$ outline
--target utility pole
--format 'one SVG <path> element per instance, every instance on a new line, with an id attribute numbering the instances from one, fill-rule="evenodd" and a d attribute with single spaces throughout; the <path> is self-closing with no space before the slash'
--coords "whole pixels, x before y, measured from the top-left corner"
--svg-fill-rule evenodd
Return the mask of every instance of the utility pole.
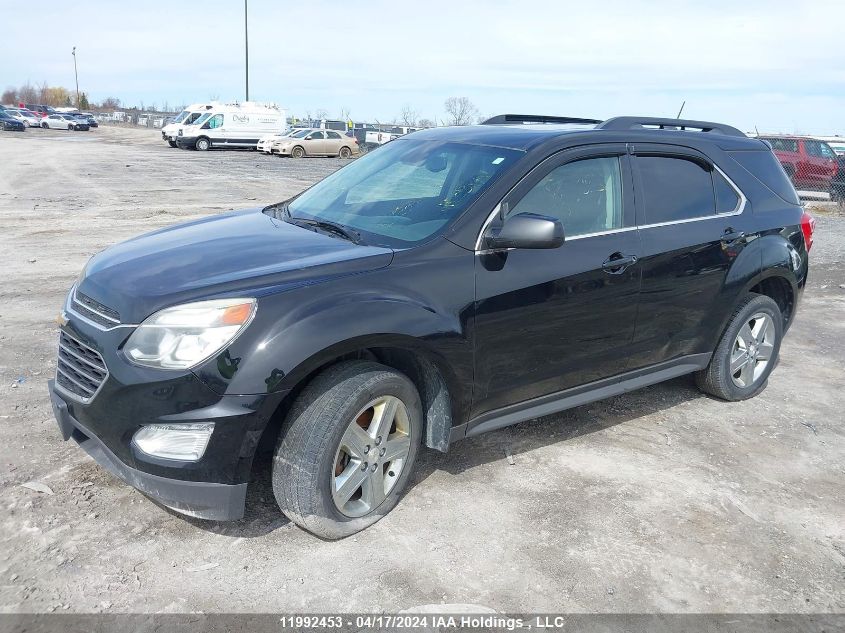
<path id="1" fill-rule="evenodd" d="M 72 54 L 74 59 L 74 65 L 76 88 L 76 104 L 77 110 L 80 106 L 80 103 L 78 81 L 77 63 L 76 52 L 76 47 L 74 46 L 72 50 Z"/>
<path id="2" fill-rule="evenodd" d="M 244 14 L 245 36 L 245 85 L 246 101 L 249 101 L 249 65 L 248 42 L 248 0 L 244 0 Z"/>

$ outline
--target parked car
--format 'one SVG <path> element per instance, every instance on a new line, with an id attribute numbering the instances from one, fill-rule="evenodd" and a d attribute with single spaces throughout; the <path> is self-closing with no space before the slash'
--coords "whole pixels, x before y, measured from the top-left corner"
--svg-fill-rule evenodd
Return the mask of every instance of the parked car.
<path id="1" fill-rule="evenodd" d="M 55 109 L 49 106 L 37 104 L 26 103 L 24 104 L 20 104 L 20 107 L 23 107 L 28 110 L 43 118 L 51 114 L 58 113 Z"/>
<path id="2" fill-rule="evenodd" d="M 55 113 L 47 116 L 42 119 L 41 125 L 43 128 L 85 131 L 89 130 L 88 123 L 77 118 L 73 114 L 59 113 Z"/>
<path id="3" fill-rule="evenodd" d="M 0 110 L 0 129 L 7 131 L 25 131 L 26 126 L 23 122 L 15 118 L 5 110 Z"/>
<path id="4" fill-rule="evenodd" d="M 28 127 L 40 127 L 40 117 L 25 109 L 15 108 L 6 108 L 5 112 L 9 115 L 25 124 Z"/>
<path id="5" fill-rule="evenodd" d="M 298 131 L 295 129 L 289 129 L 283 132 L 274 133 L 263 136 L 259 139 L 256 148 L 257 150 L 268 154 L 272 154 L 273 143 L 281 139 L 288 137 Z"/>
<path id="6" fill-rule="evenodd" d="M 87 122 L 90 128 L 98 128 L 99 125 L 95 117 L 92 113 L 87 113 L 82 112 L 74 114 L 76 117 L 83 121 Z"/>
<path id="7" fill-rule="evenodd" d="M 832 182 L 831 195 L 831 200 L 839 203 L 841 206 L 845 205 L 845 155 L 843 155 L 838 157 L 838 165 L 837 174 Z"/>
<path id="8" fill-rule="evenodd" d="M 94 254 L 70 290 L 61 315 L 57 373 L 49 388 L 63 439 L 75 439 L 100 465 L 172 509 L 207 520 L 240 519 L 258 447 L 273 450 L 272 485 L 278 505 L 291 520 L 323 538 L 343 538 L 374 523 L 398 504 L 422 445 L 444 452 L 458 440 L 693 372 L 701 390 L 727 401 L 745 400 L 763 391 L 804 290 L 814 225 L 768 145 L 724 124 L 673 119 L 621 117 L 603 121 L 503 114 L 477 126 L 430 129 L 400 138 L 348 165 L 293 198 L 262 208 L 222 214 L 141 236 Z"/>
<path id="9" fill-rule="evenodd" d="M 827 143 L 814 139 L 795 136 L 760 136 L 770 144 L 774 153 L 797 189 L 830 192 L 832 183 L 838 171 L 835 153 Z"/>
<path id="10" fill-rule="evenodd" d="M 333 156 L 348 159 L 358 152 L 358 143 L 357 139 L 345 135 L 338 131 L 325 129 L 300 130 L 289 137 L 277 140 L 273 143 L 272 152 L 280 156 L 289 156 L 295 158 L 301 158 L 307 156 Z"/>

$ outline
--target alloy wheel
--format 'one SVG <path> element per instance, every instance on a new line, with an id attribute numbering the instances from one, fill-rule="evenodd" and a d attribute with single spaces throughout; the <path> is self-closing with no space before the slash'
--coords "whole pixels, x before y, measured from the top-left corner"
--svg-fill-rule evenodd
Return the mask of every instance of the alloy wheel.
<path id="1" fill-rule="evenodd" d="M 730 362 L 730 372 L 733 383 L 740 388 L 747 388 L 756 382 L 765 371 L 772 359 L 774 347 L 776 332 L 772 317 L 764 313 L 756 313 L 747 321 L 739 331 L 732 347 Z"/>
<path id="2" fill-rule="evenodd" d="M 380 505 L 396 484 L 407 461 L 410 450 L 410 423 L 407 410 L 403 402 L 395 396 L 382 396 L 368 403 L 350 422 L 341 440 L 334 459 L 332 477 L 332 497 L 339 511 L 348 517 L 360 517 L 369 513 Z"/>

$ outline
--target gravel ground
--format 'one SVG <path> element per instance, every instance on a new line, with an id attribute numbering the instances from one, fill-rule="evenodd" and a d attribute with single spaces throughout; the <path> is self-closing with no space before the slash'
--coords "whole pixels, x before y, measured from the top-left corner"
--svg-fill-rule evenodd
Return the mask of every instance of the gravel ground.
<path id="1" fill-rule="evenodd" d="M 781 362 L 762 396 L 732 405 L 702 396 L 688 377 L 462 442 L 446 455 L 425 451 L 407 496 L 387 518 L 354 538 L 332 543 L 321 542 L 287 522 L 275 506 L 267 479 L 259 470 L 250 488 L 246 518 L 233 524 L 205 522 L 170 513 L 100 469 L 75 444 L 62 442 L 51 414 L 45 383 L 54 371 L 57 314 L 66 291 L 88 257 L 108 245 L 146 231 L 199 216 L 276 201 L 303 188 L 344 163 L 332 159 L 281 160 L 247 152 L 190 152 L 167 148 L 154 132 L 104 127 L 86 134 L 38 130 L 0 136 L 0 260 L 5 281 L 0 286 L 0 543 L 0 612 L 115 612 L 397 610 L 436 604 L 469 603 L 501 611 L 640 612 L 841 612 L 845 607 L 845 415 L 845 247 L 845 215 L 821 204 L 809 284 L 795 324 L 783 345 Z"/>

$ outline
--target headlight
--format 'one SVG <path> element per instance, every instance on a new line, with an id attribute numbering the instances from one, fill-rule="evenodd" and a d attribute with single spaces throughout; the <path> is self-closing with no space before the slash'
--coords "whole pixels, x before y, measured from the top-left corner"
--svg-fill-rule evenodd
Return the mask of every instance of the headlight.
<path id="1" fill-rule="evenodd" d="M 136 329 L 126 342 L 124 352 L 131 361 L 139 365 L 164 369 L 188 369 L 211 357 L 232 341 L 251 322 L 256 310 L 256 300 L 242 298 L 205 301 L 176 306 L 159 311 L 148 318 Z"/>

